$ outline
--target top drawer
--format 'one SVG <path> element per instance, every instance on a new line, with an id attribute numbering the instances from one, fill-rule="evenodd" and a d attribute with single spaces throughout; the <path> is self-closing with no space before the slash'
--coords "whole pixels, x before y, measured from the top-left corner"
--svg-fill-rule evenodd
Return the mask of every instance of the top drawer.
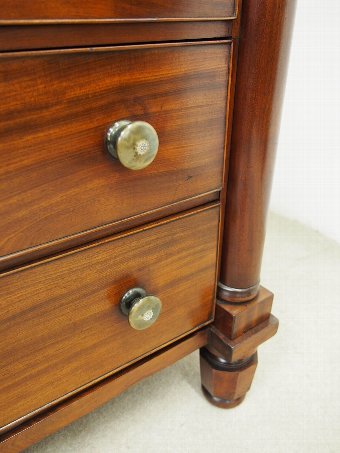
<path id="1" fill-rule="evenodd" d="M 6 54 L 0 56 L 0 257 L 31 248 L 90 230 L 107 227 L 123 220 L 220 189 L 222 181 L 230 44 L 226 42 L 138 46 Z M 105 130 L 113 123 L 125 119 L 136 121 L 141 120 L 150 123 L 158 133 L 160 146 L 155 160 L 145 169 L 136 171 L 127 169 L 108 155 L 104 145 Z"/>
<path id="2" fill-rule="evenodd" d="M 90 0 L 59 0 L 58 2 L 42 0 L 1 0 L 1 21 L 7 20 L 12 21 L 58 21 L 119 20 L 145 20 L 208 19 L 221 19 L 234 18 L 236 11 L 236 0 L 174 0 L 170 1 L 158 0 L 146 0 L 142 1 L 130 0 L 100 0 L 96 1 Z"/>

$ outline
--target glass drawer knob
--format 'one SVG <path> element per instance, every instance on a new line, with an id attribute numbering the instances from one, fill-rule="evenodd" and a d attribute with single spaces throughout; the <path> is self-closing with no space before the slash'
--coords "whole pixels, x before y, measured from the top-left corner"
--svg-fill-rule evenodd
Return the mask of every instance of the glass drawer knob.
<path id="1" fill-rule="evenodd" d="M 158 318 L 161 312 L 162 306 L 160 299 L 153 295 L 148 295 L 144 289 L 140 288 L 132 288 L 125 293 L 122 298 L 120 304 L 121 311 L 127 316 L 131 327 L 137 330 L 143 330 L 152 326 Z"/>
<path id="2" fill-rule="evenodd" d="M 121 120 L 111 125 L 107 131 L 106 136 L 106 146 L 108 151 L 114 158 L 118 159 L 123 166 L 132 170 L 140 170 L 150 165 L 155 158 L 157 154 L 159 146 L 159 139 L 156 131 L 149 123 L 142 121 L 137 121 Z"/>

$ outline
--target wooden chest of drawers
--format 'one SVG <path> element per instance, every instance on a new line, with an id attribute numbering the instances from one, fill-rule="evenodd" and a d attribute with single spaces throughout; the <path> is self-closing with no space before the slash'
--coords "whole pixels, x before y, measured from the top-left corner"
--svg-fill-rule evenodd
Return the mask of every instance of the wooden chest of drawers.
<path id="1" fill-rule="evenodd" d="M 257 365 L 256 348 L 277 331 L 278 321 L 271 314 L 272 294 L 258 285 L 265 230 L 265 223 L 289 39 L 294 7 L 294 0 L 135 1 L 119 2 L 115 0 L 46 2 L 42 1 L 2 0 L 0 24 L 0 222 L 0 450 L 19 451 L 96 408 L 136 382 L 201 347 L 202 388 L 209 401 L 223 408 L 240 404 L 249 388 Z"/>

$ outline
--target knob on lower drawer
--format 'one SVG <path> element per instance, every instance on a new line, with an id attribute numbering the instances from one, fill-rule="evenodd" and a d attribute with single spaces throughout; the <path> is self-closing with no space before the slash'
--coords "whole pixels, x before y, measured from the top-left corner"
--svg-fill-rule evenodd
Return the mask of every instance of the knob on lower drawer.
<path id="1" fill-rule="evenodd" d="M 143 330 L 153 325 L 159 316 L 162 308 L 162 304 L 159 298 L 153 295 L 148 295 L 144 289 L 140 288 L 132 288 L 125 293 L 120 302 L 120 306 L 123 313 L 128 316 L 130 326 L 137 330 Z"/>
<path id="2" fill-rule="evenodd" d="M 138 121 L 132 122 L 128 120 L 122 120 L 111 125 L 106 134 L 106 145 L 110 154 L 121 162 L 121 164 L 127 168 L 134 170 L 140 170 L 148 166 L 155 158 L 158 151 L 159 141 L 157 133 L 153 127 L 148 123 L 143 121 Z"/>

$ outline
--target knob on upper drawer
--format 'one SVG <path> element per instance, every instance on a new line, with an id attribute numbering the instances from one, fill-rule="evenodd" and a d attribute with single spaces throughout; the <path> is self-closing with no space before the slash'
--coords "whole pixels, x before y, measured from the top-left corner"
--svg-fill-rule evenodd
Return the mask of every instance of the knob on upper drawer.
<path id="1" fill-rule="evenodd" d="M 158 151 L 159 143 L 157 132 L 149 123 L 142 121 L 136 121 L 122 120 L 116 122 L 109 127 L 106 136 L 106 145 L 109 152 L 112 156 L 119 160 L 122 165 L 132 170 L 140 170 L 148 166 L 155 158 Z"/>

